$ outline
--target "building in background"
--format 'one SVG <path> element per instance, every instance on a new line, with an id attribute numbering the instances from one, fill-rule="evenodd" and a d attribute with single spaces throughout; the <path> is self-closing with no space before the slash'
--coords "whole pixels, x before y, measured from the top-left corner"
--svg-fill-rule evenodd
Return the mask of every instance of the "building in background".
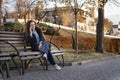
<path id="1" fill-rule="evenodd" d="M 112 35 L 117 36 L 119 36 L 120 35 L 120 31 L 118 26 L 120 25 L 113 25 L 112 31 Z"/>

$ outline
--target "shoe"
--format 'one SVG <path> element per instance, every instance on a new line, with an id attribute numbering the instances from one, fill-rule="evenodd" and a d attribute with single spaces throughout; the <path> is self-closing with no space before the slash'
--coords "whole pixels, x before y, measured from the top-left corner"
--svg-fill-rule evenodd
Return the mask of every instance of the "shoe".
<path id="1" fill-rule="evenodd" d="M 47 59 L 47 54 L 45 52 L 43 55 L 43 58 Z"/>
<path id="2" fill-rule="evenodd" d="M 54 65 L 56 69 L 57 70 L 61 70 L 61 67 L 56 64 Z"/>

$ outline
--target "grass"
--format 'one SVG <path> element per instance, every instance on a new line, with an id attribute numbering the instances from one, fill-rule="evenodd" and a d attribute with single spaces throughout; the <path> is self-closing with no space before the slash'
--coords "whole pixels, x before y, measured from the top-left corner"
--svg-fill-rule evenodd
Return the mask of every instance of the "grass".
<path id="1" fill-rule="evenodd" d="M 61 28 L 59 32 L 61 36 L 69 36 L 73 35 L 74 31 L 73 30 L 69 30 L 63 29 Z M 78 37 L 85 37 L 83 38 L 88 37 L 96 37 L 95 34 L 85 33 L 87 32 L 82 32 L 78 31 Z"/>
<path id="2" fill-rule="evenodd" d="M 72 53 L 65 53 L 64 58 L 65 58 L 65 62 L 73 62 L 82 61 L 86 60 L 95 59 L 106 57 L 115 56 L 117 54 L 109 53 L 104 53 L 104 54 L 93 52 L 85 52 L 83 53 L 78 53 L 80 54 Z"/>

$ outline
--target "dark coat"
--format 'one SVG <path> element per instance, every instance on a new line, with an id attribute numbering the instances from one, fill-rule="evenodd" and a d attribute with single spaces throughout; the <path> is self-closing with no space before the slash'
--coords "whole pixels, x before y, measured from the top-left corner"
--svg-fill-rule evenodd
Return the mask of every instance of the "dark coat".
<path id="1" fill-rule="evenodd" d="M 28 42 L 29 40 L 30 44 L 32 51 L 39 51 L 38 45 L 40 44 L 37 44 L 37 40 L 34 34 L 32 34 L 32 38 L 29 33 L 28 38 Z M 43 41 L 45 40 L 45 39 L 42 32 L 40 28 L 36 27 L 35 30 L 36 30 L 38 34 L 40 39 L 38 40 Z"/>

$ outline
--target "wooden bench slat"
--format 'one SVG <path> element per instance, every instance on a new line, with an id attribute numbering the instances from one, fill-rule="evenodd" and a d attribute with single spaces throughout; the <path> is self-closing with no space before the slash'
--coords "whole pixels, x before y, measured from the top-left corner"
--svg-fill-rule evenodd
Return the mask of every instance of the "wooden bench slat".
<path id="1" fill-rule="evenodd" d="M 34 55 L 32 56 L 36 55 L 40 55 L 40 52 L 21 52 L 20 51 L 19 56 L 31 56 Z"/>
<path id="2" fill-rule="evenodd" d="M 19 34 L 24 35 L 26 33 L 20 32 L 14 32 L 4 31 L 0 31 L 0 34 Z"/>
<path id="3" fill-rule="evenodd" d="M 41 58 L 41 55 L 36 55 L 38 56 L 33 56 L 21 57 L 21 60 L 25 60 L 36 59 Z"/>
<path id="4" fill-rule="evenodd" d="M 10 54 L 3 53 L 5 54 L 0 53 L 0 60 L 4 60 L 2 61 L 6 60 L 10 60 L 11 59 Z"/>
<path id="5" fill-rule="evenodd" d="M 21 47 L 25 46 L 25 44 L 12 44 L 17 47 Z M 2 44 L 0 44 L 1 47 L 10 47 L 10 45 Z"/>
<path id="6" fill-rule="evenodd" d="M 9 60 L 11 60 L 11 57 L 0 57 L 0 61 Z"/>
<path id="7" fill-rule="evenodd" d="M 2 51 L 15 51 L 15 49 L 8 46 L 9 47 L 5 46 L 7 47 L 1 47 L 0 49 L 2 49 Z M 30 49 L 24 49 L 26 48 L 19 46 L 18 48 L 16 45 L 16 49 L 20 51 L 21 52 L 22 51 L 26 51 Z"/>
<path id="8" fill-rule="evenodd" d="M 20 38 L 0 38 L 0 40 L 12 41 L 19 41 L 23 40 L 24 41 L 26 39 Z"/>
<path id="9" fill-rule="evenodd" d="M 52 52 L 53 54 L 56 53 L 63 53 L 63 51 L 61 50 L 51 50 L 51 54 Z"/>
<path id="10" fill-rule="evenodd" d="M 62 55 L 65 53 L 57 53 L 55 54 L 51 54 L 55 56 Z"/>
<path id="11" fill-rule="evenodd" d="M 22 35 L 13 35 L 7 34 L 3 34 L 1 35 L 0 36 L 0 37 L 7 38 L 5 37 L 10 38 L 24 38 L 24 36 Z"/>
<path id="12" fill-rule="evenodd" d="M 0 58 L 3 57 L 9 57 L 11 55 L 6 53 L 2 54 L 4 53 L 0 53 Z"/>

